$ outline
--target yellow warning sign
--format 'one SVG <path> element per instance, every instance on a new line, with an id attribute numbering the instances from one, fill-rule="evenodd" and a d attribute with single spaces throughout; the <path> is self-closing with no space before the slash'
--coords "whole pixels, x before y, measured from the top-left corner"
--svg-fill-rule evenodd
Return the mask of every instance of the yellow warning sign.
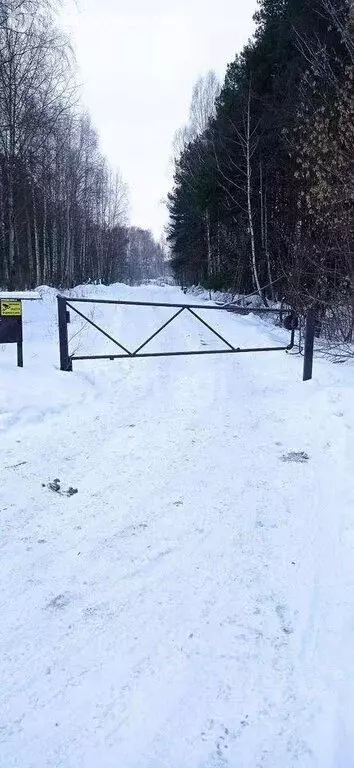
<path id="1" fill-rule="evenodd" d="M 0 315 L 3 317 L 22 317 L 22 302 L 19 300 L 2 299 L 4 300 L 0 300 Z"/>

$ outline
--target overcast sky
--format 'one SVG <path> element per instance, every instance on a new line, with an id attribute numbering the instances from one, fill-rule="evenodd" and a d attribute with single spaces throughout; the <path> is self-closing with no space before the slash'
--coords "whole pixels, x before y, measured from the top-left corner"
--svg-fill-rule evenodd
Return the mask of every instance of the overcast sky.
<path id="1" fill-rule="evenodd" d="M 83 86 L 83 104 L 89 111 L 100 136 L 102 150 L 113 168 L 120 168 L 130 191 L 130 215 L 132 224 L 152 229 L 158 237 L 167 219 L 166 209 L 163 202 L 171 185 L 169 162 L 174 131 L 187 121 L 192 89 L 198 77 L 213 68 L 222 79 L 227 65 L 241 49 L 253 31 L 252 17 L 256 7 L 256 0 L 79 0 L 77 9 L 73 0 L 65 0 L 64 25 L 69 32 L 76 51 L 80 80 Z"/>

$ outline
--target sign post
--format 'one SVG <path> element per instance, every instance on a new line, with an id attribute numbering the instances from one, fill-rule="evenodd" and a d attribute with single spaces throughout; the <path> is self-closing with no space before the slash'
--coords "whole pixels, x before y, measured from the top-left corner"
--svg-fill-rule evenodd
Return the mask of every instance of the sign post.
<path id="1" fill-rule="evenodd" d="M 0 344 L 17 344 L 17 366 L 23 368 L 23 337 L 22 314 L 22 301 L 15 299 L 0 299 Z"/>

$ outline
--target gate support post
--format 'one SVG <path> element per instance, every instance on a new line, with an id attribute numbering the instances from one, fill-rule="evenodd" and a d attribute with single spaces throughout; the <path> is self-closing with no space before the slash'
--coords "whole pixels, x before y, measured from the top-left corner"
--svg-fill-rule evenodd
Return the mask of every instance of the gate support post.
<path id="1" fill-rule="evenodd" d="M 72 372 L 72 361 L 69 355 L 68 332 L 67 323 L 68 321 L 66 305 L 66 299 L 60 296 L 57 297 L 58 305 L 58 316 L 59 336 L 60 358 L 60 367 L 61 371 Z"/>
<path id="2" fill-rule="evenodd" d="M 18 367 L 23 368 L 23 344 L 22 339 L 21 341 L 17 343 L 17 363 Z"/>
<path id="3" fill-rule="evenodd" d="M 314 343 L 315 338 L 316 316 L 316 310 L 314 304 L 307 310 L 306 321 L 305 346 L 304 351 L 304 360 L 303 381 L 308 381 L 312 379 L 313 369 Z"/>

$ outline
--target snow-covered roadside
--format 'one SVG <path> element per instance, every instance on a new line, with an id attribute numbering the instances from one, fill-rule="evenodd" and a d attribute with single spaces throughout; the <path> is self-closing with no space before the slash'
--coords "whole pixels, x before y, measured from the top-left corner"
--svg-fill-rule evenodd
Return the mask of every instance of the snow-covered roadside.
<path id="1" fill-rule="evenodd" d="M 191 768 L 294 768 L 350 768 L 354 763 L 354 433 L 353 369 L 317 361 L 314 382 L 302 384 L 300 359 L 282 354 L 165 359 L 76 364 L 73 375 L 58 371 L 55 291 L 42 289 L 43 302 L 25 305 L 25 369 L 15 370 L 13 349 L 0 350 L 1 501 L 1 683 L 0 768 Z M 167 310 L 87 309 L 124 343 L 135 345 L 171 313 Z M 288 337 L 256 319 L 223 314 L 216 321 L 221 332 L 240 345 L 265 345 Z M 184 315 L 151 347 L 176 349 L 216 343 L 203 328 Z M 77 289 L 80 294 L 167 301 L 185 301 L 177 288 L 115 286 Z M 79 350 L 107 351 L 106 342 L 76 319 L 69 330 Z M 71 498 L 49 490 L 46 483 L 59 477 L 63 492 L 73 485 L 79 493 Z"/>

